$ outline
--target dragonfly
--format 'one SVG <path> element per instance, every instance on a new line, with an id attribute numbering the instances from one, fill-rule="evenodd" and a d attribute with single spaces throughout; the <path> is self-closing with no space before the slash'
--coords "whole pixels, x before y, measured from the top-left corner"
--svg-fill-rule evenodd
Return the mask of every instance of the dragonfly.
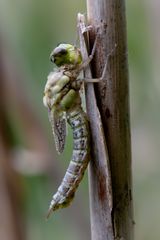
<path id="1" fill-rule="evenodd" d="M 47 217 L 49 217 L 50 213 L 55 210 L 69 206 L 72 201 L 74 197 L 75 192 L 79 184 L 83 177 L 86 168 L 90 159 L 90 134 L 88 118 L 83 108 L 80 94 L 80 90 L 82 85 L 82 81 L 78 77 L 80 73 L 89 63 L 93 57 L 93 53 L 95 50 L 95 46 L 93 49 L 91 54 L 86 62 L 83 62 L 80 50 L 73 45 L 69 44 L 60 44 L 53 50 L 50 56 L 51 61 L 55 63 L 58 68 L 49 74 L 45 87 L 43 100 L 44 106 L 48 108 L 48 113 L 54 136 L 56 149 L 58 153 L 62 153 L 64 149 L 65 144 L 66 132 L 66 122 L 70 125 L 73 132 L 73 150 L 72 157 L 65 175 L 57 191 L 53 196 L 48 212 Z"/>
<path id="2" fill-rule="evenodd" d="M 47 219 L 51 213 L 58 209 L 68 207 L 71 203 L 74 197 L 76 191 L 84 175 L 84 173 L 88 165 L 90 158 L 90 129 L 87 115 L 82 106 L 82 101 L 80 93 L 81 88 L 84 81 L 91 82 L 98 82 L 104 79 L 107 67 L 107 60 L 101 78 L 97 79 L 83 79 L 79 78 L 80 73 L 86 68 L 93 58 L 95 52 L 97 41 L 97 36 L 96 38 L 91 53 L 85 61 L 83 61 L 80 49 L 71 44 L 61 43 L 51 52 L 50 59 L 57 67 L 54 71 L 49 74 L 45 87 L 43 101 L 45 107 L 47 107 L 48 111 L 49 120 L 51 124 L 55 142 L 56 149 L 58 153 L 62 153 L 65 147 L 66 131 L 66 123 L 70 124 L 73 134 L 73 149 L 72 156 L 64 177 L 57 191 L 53 196 L 51 201 L 47 215 Z M 87 32 L 91 27 L 86 27 Z"/>

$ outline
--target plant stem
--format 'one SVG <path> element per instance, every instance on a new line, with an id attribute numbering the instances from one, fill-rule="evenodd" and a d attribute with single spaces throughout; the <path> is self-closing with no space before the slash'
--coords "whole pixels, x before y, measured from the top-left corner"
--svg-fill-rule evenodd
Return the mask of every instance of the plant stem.
<path id="1" fill-rule="evenodd" d="M 128 75 L 127 50 L 126 37 L 126 28 L 125 7 L 124 0 L 87 0 L 87 5 L 88 21 L 89 25 L 93 26 L 93 30 L 90 35 L 90 44 L 93 45 L 96 32 L 100 33 L 97 45 L 97 50 L 92 64 L 93 72 L 93 77 L 97 78 L 101 76 L 107 55 L 113 51 L 113 55 L 109 59 L 107 70 L 106 79 L 100 83 L 97 84 L 95 91 L 98 105 L 102 119 L 106 142 L 107 144 L 111 169 L 113 201 L 112 218 L 114 236 L 116 240 L 133 240 L 133 218 L 132 187 L 131 164 L 131 152 L 130 129 L 129 106 Z M 95 183 L 95 179 L 97 170 L 93 160 L 91 161 L 90 168 L 90 182 L 95 184 L 90 184 L 91 202 L 91 218 L 98 212 L 100 215 L 101 201 L 97 205 L 93 204 L 96 198 L 95 193 L 96 186 L 105 184 L 106 179 L 99 178 L 97 183 Z M 101 222 L 96 222 L 91 219 L 92 224 L 92 239 L 96 240 L 109 239 L 107 233 L 108 229 L 102 228 L 103 234 L 104 237 L 99 236 L 99 231 L 96 235 L 97 228 L 101 229 L 101 226 L 96 227 L 108 218 L 108 215 L 105 204 L 103 207 L 103 215 L 98 217 L 101 218 Z M 103 198 L 106 200 L 107 196 L 105 192 Z M 98 174 L 101 175 L 100 171 Z"/>

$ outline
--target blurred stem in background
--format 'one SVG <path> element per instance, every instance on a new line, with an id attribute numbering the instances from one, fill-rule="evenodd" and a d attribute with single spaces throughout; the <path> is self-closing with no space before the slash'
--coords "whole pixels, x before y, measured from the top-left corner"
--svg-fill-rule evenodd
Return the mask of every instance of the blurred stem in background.
<path id="1" fill-rule="evenodd" d="M 47 141 L 37 117 L 28 98 L 24 87 L 21 83 L 21 79 L 27 77 L 22 74 L 20 65 L 14 58 L 13 62 L 13 57 L 6 40 L 0 36 L 0 77 L 1 81 L 0 94 L 1 98 L 0 105 L 0 161 L 1 165 L 0 172 L 0 208 L 1 216 L 0 229 L 1 227 L 0 235 L 0 239 L 15 240 L 25 239 L 26 234 L 24 222 L 22 214 L 22 204 L 24 200 L 23 196 L 24 194 L 24 189 L 22 185 L 22 177 L 17 172 L 28 174 L 43 174 L 49 171 L 49 165 L 51 156 L 49 157 Z M 23 136 L 24 146 L 18 150 L 16 147 L 19 141 L 17 133 L 15 129 L 18 129 L 21 125 L 21 136 Z M 25 146 L 29 150 L 23 150 Z"/>
<path id="2" fill-rule="evenodd" d="M 5 57 L 4 46 L 2 43 L 2 39 L 0 39 L 0 77 L 1 81 L 0 94 L 1 98 L 0 105 L 0 167 L 0 210 L 1 214 L 0 229 L 1 229 L 0 234 L 1 239 L 13 240 L 17 240 L 24 239 L 25 233 L 24 235 L 22 220 L 20 213 L 21 188 L 18 178 L 17 174 L 13 170 L 11 166 L 11 152 L 13 145 L 12 139 L 12 135 L 10 131 L 10 127 L 9 125 L 10 121 L 7 114 L 7 104 L 6 104 L 11 97 L 8 90 L 6 86 L 7 79 L 5 71 L 5 62 L 4 64 Z"/>

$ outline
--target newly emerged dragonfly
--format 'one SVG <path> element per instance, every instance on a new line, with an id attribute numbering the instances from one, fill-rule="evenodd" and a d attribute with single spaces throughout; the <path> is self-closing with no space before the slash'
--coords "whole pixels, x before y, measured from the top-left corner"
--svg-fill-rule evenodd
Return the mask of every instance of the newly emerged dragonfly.
<path id="1" fill-rule="evenodd" d="M 80 50 L 76 47 L 70 44 L 61 44 L 53 50 L 50 57 L 51 61 L 55 63 L 58 68 L 54 71 L 49 74 L 47 82 L 45 87 L 43 101 L 44 105 L 48 108 L 49 120 L 50 120 L 54 136 L 56 148 L 59 153 L 62 153 L 64 149 L 66 133 L 66 120 L 71 127 L 73 132 L 73 151 L 71 160 L 65 175 L 60 186 L 57 191 L 53 196 L 49 209 L 47 217 L 51 212 L 57 210 L 57 209 L 66 207 L 70 204 L 74 197 L 75 192 L 84 174 L 84 172 L 88 164 L 90 157 L 90 136 L 89 125 L 87 116 L 82 107 L 81 102 L 80 91 L 82 83 L 82 80 L 78 79 L 79 74 L 83 69 L 91 61 L 95 47 L 93 47 L 92 53 L 86 62 L 83 62 Z"/>
<path id="2" fill-rule="evenodd" d="M 61 44 L 53 50 L 50 56 L 51 61 L 55 63 L 57 67 L 57 69 L 50 73 L 48 77 L 44 92 L 43 103 L 48 109 L 49 120 L 50 120 L 54 136 L 57 153 L 62 153 L 65 145 L 66 129 L 66 122 L 70 125 L 73 132 L 73 151 L 71 160 L 63 180 L 56 193 L 53 195 L 48 212 L 47 217 L 48 218 L 52 211 L 69 206 L 73 199 L 76 190 L 83 177 L 86 168 L 90 159 L 90 131 L 88 118 L 82 107 L 81 100 L 80 91 L 83 81 L 92 82 L 98 82 L 104 80 L 106 72 L 108 60 L 114 50 L 114 49 L 107 56 L 106 61 L 101 78 L 95 79 L 79 79 L 78 77 L 81 71 L 89 64 L 93 57 L 95 51 L 97 40 L 97 34 L 91 54 L 85 61 L 82 61 L 81 51 L 73 45 L 69 44 Z M 80 41 L 84 41 L 82 39 L 83 34 L 89 30 L 90 26 L 85 27 L 79 19 L 80 27 Z"/>

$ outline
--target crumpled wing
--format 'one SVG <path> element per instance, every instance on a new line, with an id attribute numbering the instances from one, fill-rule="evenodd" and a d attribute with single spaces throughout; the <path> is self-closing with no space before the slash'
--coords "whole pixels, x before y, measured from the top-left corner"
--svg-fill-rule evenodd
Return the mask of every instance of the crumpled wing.
<path id="1" fill-rule="evenodd" d="M 48 116 L 49 114 L 49 120 L 51 124 L 53 133 L 54 136 L 56 149 L 59 154 L 63 152 L 65 144 L 66 132 L 66 120 L 63 113 L 52 109 L 53 110 L 49 110 Z"/>

